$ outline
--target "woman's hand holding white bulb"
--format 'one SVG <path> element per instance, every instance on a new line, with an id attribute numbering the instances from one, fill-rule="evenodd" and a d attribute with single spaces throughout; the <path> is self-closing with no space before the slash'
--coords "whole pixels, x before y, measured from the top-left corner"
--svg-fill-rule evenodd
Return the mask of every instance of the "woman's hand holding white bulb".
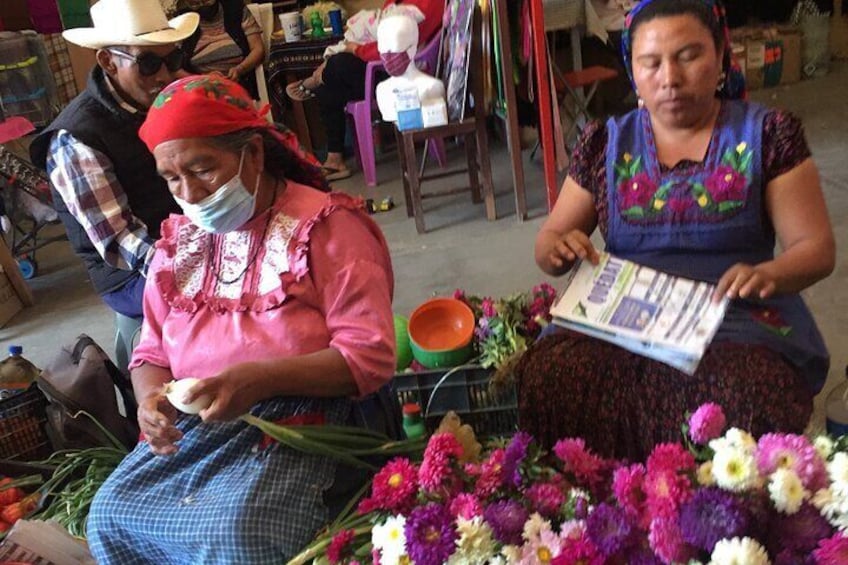
<path id="1" fill-rule="evenodd" d="M 214 376 L 200 379 L 194 378 L 185 378 L 166 384 L 166 393 L 169 401 L 179 410 L 188 414 L 197 414 L 206 422 L 230 421 L 239 418 L 265 397 L 261 393 L 261 388 L 253 377 L 257 375 L 255 363 L 240 363 Z"/>

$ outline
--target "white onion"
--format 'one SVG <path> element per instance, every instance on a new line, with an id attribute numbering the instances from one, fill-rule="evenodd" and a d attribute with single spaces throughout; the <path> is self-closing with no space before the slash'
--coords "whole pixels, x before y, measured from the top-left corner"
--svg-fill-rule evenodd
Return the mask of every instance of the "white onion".
<path id="1" fill-rule="evenodd" d="M 212 397 L 208 395 L 203 395 L 189 403 L 185 402 L 188 392 L 200 379 L 190 377 L 172 381 L 165 385 L 164 392 L 170 403 L 177 409 L 186 414 L 197 414 L 202 410 L 210 406 L 212 402 Z"/>

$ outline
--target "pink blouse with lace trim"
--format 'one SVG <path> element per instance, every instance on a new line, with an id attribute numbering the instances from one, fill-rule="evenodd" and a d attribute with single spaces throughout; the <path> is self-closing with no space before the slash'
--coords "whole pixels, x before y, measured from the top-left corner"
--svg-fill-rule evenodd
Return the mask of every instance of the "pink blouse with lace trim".
<path id="1" fill-rule="evenodd" d="M 130 369 L 148 363 L 170 369 L 175 379 L 212 376 L 239 362 L 303 355 L 332 346 L 344 356 L 362 395 L 372 392 L 390 379 L 394 368 L 394 335 L 392 311 L 393 275 L 387 246 L 379 229 L 350 196 L 328 194 L 288 181 L 271 209 L 250 221 L 242 229 L 216 236 L 198 229 L 185 216 L 173 216 L 164 221 L 145 289 L 142 339 L 134 351 Z"/>

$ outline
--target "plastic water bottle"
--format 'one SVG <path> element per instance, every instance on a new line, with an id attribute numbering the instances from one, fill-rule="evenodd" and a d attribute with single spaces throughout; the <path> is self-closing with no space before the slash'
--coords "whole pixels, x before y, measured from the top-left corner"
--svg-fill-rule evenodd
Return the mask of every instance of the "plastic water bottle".
<path id="1" fill-rule="evenodd" d="M 407 403 L 402 406 L 403 420 L 402 425 L 407 439 L 416 439 L 424 437 L 426 433 L 425 425 L 422 418 L 420 406 L 416 403 Z"/>
<path id="2" fill-rule="evenodd" d="M 5 398 L 28 387 L 36 378 L 41 371 L 29 361 L 22 356 L 23 348 L 18 345 L 11 345 L 8 349 L 9 354 L 7 358 L 0 363 L 0 398 Z"/>
<path id="3" fill-rule="evenodd" d="M 836 437 L 848 434 L 848 380 L 844 380 L 828 394 L 826 401 L 826 430 L 831 436 Z M 848 377 L 848 367 L 846 367 L 846 377 Z"/>

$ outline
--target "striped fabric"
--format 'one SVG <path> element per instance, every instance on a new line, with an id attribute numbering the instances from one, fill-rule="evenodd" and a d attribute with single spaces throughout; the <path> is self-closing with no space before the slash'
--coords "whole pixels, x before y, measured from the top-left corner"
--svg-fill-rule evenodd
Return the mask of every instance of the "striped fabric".
<path id="1" fill-rule="evenodd" d="M 172 456 L 155 456 L 145 443 L 140 443 L 101 487 L 92 504 L 88 525 L 88 542 L 98 564 L 199 564 L 208 565 L 242 563 L 255 565 L 284 563 L 303 548 L 332 517 L 323 497 L 333 484 L 338 464 L 328 458 L 303 454 L 263 440 L 263 434 L 257 429 L 241 422 L 203 424 L 198 417 L 182 417 L 177 424 L 184 434 L 178 453 Z M 271 420 L 305 414 L 323 413 L 326 422 L 336 424 L 347 422 L 351 401 L 344 399 L 319 399 L 287 398 L 267 401 L 253 410 L 254 415 Z"/>

